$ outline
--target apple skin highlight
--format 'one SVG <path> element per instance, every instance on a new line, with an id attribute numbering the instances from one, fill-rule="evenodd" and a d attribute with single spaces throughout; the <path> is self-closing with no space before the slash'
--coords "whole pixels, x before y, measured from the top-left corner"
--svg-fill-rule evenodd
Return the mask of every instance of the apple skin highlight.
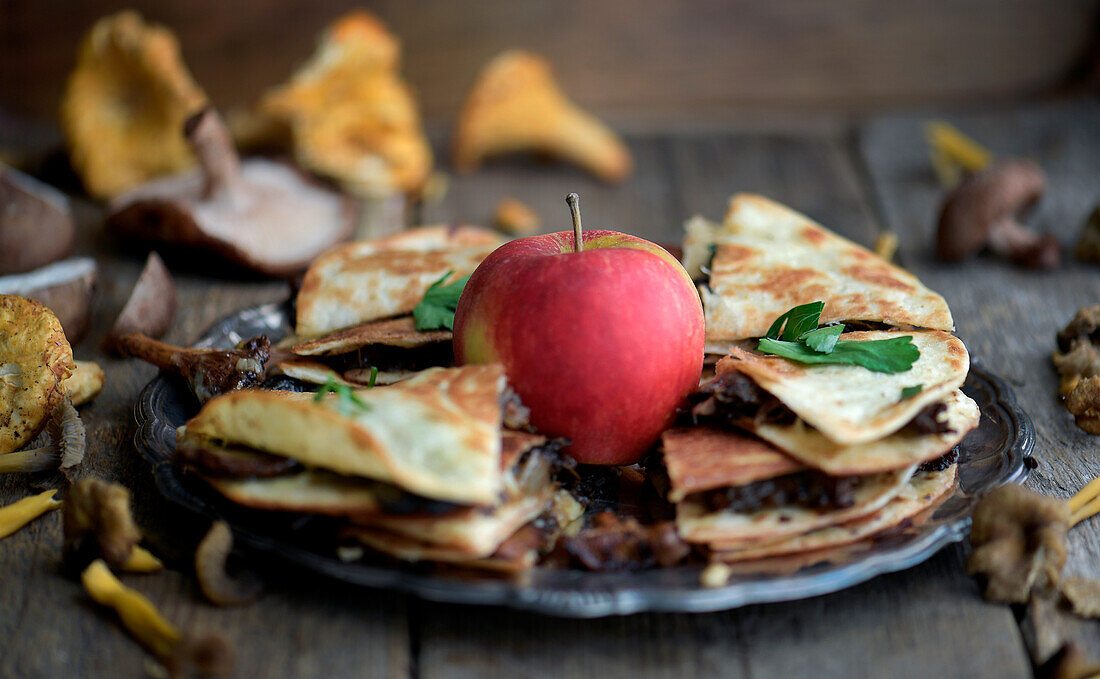
<path id="1" fill-rule="evenodd" d="M 671 422 L 677 408 L 698 383 L 702 367 L 704 340 L 703 312 L 698 294 L 684 268 L 664 249 L 643 239 L 613 231 L 589 230 L 582 235 L 583 251 L 573 252 L 573 232 L 561 232 L 511 241 L 494 251 L 473 273 L 458 303 L 454 325 L 454 348 L 457 363 L 502 362 L 514 389 L 531 412 L 531 423 L 543 433 L 572 439 L 568 452 L 582 463 L 615 465 L 636 463 Z"/>

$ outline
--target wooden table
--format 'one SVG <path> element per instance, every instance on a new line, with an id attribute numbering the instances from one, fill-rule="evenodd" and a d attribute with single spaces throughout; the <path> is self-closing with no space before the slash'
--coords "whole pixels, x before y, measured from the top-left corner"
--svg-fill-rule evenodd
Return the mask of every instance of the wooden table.
<path id="1" fill-rule="evenodd" d="M 261 601 L 247 608 L 220 610 L 204 602 L 189 571 L 190 549 L 205 528 L 158 498 L 144 463 L 133 447 L 133 399 L 155 371 L 142 363 L 105 358 L 94 349 L 138 274 L 142 253 L 120 253 L 101 231 L 99 209 L 80 203 L 81 250 L 96 254 L 102 270 L 92 336 L 75 349 L 78 358 L 99 360 L 109 375 L 104 393 L 83 411 L 96 473 L 129 485 L 151 548 L 169 561 L 170 570 L 154 575 L 127 575 L 124 580 L 156 602 L 167 617 L 185 627 L 220 631 L 235 647 L 240 677 L 605 677 L 1025 677 L 1066 638 L 1078 639 L 1093 660 L 1100 660 L 1100 626 L 1048 610 L 1018 611 L 984 602 L 975 583 L 963 573 L 966 545 L 949 547 L 923 565 L 831 595 L 796 602 L 699 615 L 650 614 L 590 621 L 562 620 L 509 611 L 427 603 L 392 592 L 355 589 L 296 574 L 277 578 Z M 554 230 L 569 224 L 563 195 L 580 191 L 586 225 L 615 228 L 658 240 L 677 240 L 683 220 L 696 212 L 718 219 L 734 191 L 757 191 L 797 208 L 848 237 L 869 245 L 884 228 L 899 233 L 901 262 L 950 301 L 962 337 L 975 357 L 1012 383 L 1036 425 L 1038 466 L 1027 485 L 1046 493 L 1067 497 L 1100 470 L 1096 439 L 1078 430 L 1059 402 L 1050 357 L 1056 331 L 1082 306 L 1100 301 L 1100 270 L 1071 261 L 1052 273 L 1028 272 L 988 259 L 947 267 L 931 257 L 931 237 L 938 197 L 920 127 L 926 115 L 880 117 L 855 126 L 811 126 L 811 133 L 765 134 L 743 131 L 669 132 L 631 137 L 638 172 L 622 187 L 601 186 L 572 169 L 505 161 L 470 177 L 453 178 L 445 199 L 424 209 L 423 222 L 486 222 L 498 198 L 512 195 L 531 204 Z M 143 676 L 149 658 L 108 613 L 91 604 L 76 582 L 61 573 L 61 514 L 54 513 L 0 543 L 0 677 Z M 1050 188 L 1031 221 L 1072 245 L 1088 211 L 1100 201 L 1100 104 L 1079 102 L 950 117 L 1000 154 L 1036 157 L 1050 174 Z M 285 298 L 287 286 L 208 271 L 202 275 L 178 264 L 173 267 L 182 300 L 169 340 L 187 343 L 218 318 L 241 307 Z M 1072 531 L 1067 572 L 1100 576 L 1100 527 L 1090 521 Z M 25 477 L 0 478 L 0 502 L 7 503 L 30 493 Z"/>

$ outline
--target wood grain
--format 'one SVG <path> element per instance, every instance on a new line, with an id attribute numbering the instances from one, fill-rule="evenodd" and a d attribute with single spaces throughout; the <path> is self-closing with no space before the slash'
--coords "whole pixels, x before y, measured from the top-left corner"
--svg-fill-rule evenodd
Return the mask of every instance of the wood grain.
<path id="1" fill-rule="evenodd" d="M 932 250 L 940 193 L 931 172 L 921 128 L 924 116 L 906 115 L 873 121 L 860 137 L 860 146 L 886 225 L 898 232 L 904 262 L 931 287 L 945 295 L 953 311 L 959 333 L 975 357 L 1013 383 L 1021 403 L 1034 420 L 1037 436 L 1035 456 L 1040 465 L 1028 479 L 1028 486 L 1047 494 L 1066 498 L 1100 473 L 1100 449 L 1095 438 L 1078 429 L 1057 395 L 1057 378 L 1050 361 L 1056 334 L 1080 307 L 1100 302 L 1100 269 L 1068 259 L 1056 272 L 1031 272 L 985 257 L 960 265 L 946 265 L 933 259 Z M 1048 174 L 1049 189 L 1027 222 L 1038 230 L 1051 230 L 1071 252 L 1088 212 L 1100 202 L 1100 140 L 1095 133 L 1100 125 L 1100 107 L 1093 102 L 1025 110 L 953 116 L 949 119 L 999 155 L 1037 159 Z M 1100 533 L 1094 520 L 1071 530 L 1066 573 L 1100 577 Z M 1040 628 L 1031 638 L 1070 636 L 1086 643 L 1092 658 L 1100 658 L 1100 627 L 1052 612 L 1045 620 L 1032 620 L 1029 624 Z M 1035 653 L 1043 659 L 1050 652 L 1049 643 Z M 1053 624 L 1061 626 L 1052 632 L 1041 627 Z"/>
<path id="2" fill-rule="evenodd" d="M 918 0 L 909 2 L 788 0 L 784 2 L 689 0 L 672 3 L 653 0 L 565 1 L 454 0 L 318 0 L 307 3 L 284 0 L 162 2 L 158 0 L 6 0 L 0 22 L 0 106 L 28 115 L 53 118 L 80 37 L 97 18 L 128 6 L 177 30 L 191 71 L 221 108 L 248 105 L 265 89 L 280 82 L 312 52 L 319 31 L 342 12 L 364 6 L 384 19 L 405 44 L 404 69 L 431 121 L 450 120 L 477 70 L 494 54 L 518 46 L 546 54 L 557 67 L 567 90 L 579 101 L 625 126 L 705 120 L 725 122 L 748 109 L 774 110 L 787 107 L 851 110 L 932 102 L 1018 99 L 1055 89 L 1081 67 L 1095 38 L 1097 0 L 970 0 Z"/>

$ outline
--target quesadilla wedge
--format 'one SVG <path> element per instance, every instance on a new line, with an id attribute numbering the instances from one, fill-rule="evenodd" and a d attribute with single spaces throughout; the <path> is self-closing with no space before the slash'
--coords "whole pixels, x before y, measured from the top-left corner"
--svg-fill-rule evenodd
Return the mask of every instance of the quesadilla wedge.
<path id="1" fill-rule="evenodd" d="M 724 222 L 718 226 L 697 218 L 688 222 L 684 245 L 684 265 L 695 279 L 704 279 L 700 289 L 704 308 L 708 349 L 725 349 L 727 341 L 764 336 L 774 319 L 794 306 L 822 299 L 827 309 L 820 322 L 856 321 L 950 331 L 955 326 L 945 299 L 922 284 L 914 275 L 880 258 L 868 250 L 828 230 L 803 215 L 766 198 L 751 194 L 733 195 Z"/>
<path id="2" fill-rule="evenodd" d="M 503 414 L 504 374 L 500 365 L 428 370 L 397 385 L 354 392 L 350 406 L 334 393 L 318 402 L 312 394 L 250 390 L 227 394 L 207 402 L 179 435 L 179 447 L 202 446 L 211 442 L 295 459 L 304 466 L 386 482 L 426 498 L 466 504 L 494 504 L 503 487 L 500 428 Z"/>
<path id="3" fill-rule="evenodd" d="M 775 356 L 765 356 L 736 347 L 715 367 L 718 375 L 738 371 L 750 378 L 806 423 L 837 444 L 850 445 L 875 441 L 899 430 L 925 408 L 944 399 L 962 385 L 969 370 L 969 356 L 964 345 L 958 338 L 939 331 L 898 332 L 868 331 L 844 333 L 840 339 L 851 341 L 881 340 L 908 335 L 921 354 L 919 358 L 907 371 L 894 373 L 874 372 L 858 366 L 846 365 L 806 365 Z M 903 389 L 919 386 L 917 394 L 903 397 Z"/>
<path id="4" fill-rule="evenodd" d="M 716 542 L 711 544 L 713 561 L 741 561 L 805 553 L 817 552 L 851 544 L 868 538 L 894 527 L 937 504 L 949 493 L 955 483 L 957 467 L 951 464 L 947 469 L 936 471 L 918 471 L 888 503 L 875 513 L 855 520 L 818 529 L 807 533 L 784 539 L 749 542 Z"/>
<path id="5" fill-rule="evenodd" d="M 795 462 L 784 463 L 782 453 L 765 442 L 737 432 L 709 429 L 701 435 L 688 429 L 672 429 L 662 434 L 662 449 L 669 476 L 670 496 L 683 498 L 676 503 L 676 524 L 681 537 L 687 542 L 704 543 L 739 540 L 772 539 L 800 534 L 875 513 L 900 491 L 916 466 L 884 473 L 831 477 L 816 470 L 807 469 Z M 725 451 L 722 463 L 723 474 L 711 473 L 704 484 L 684 473 L 695 460 L 712 455 L 706 449 L 720 447 Z"/>
<path id="6" fill-rule="evenodd" d="M 297 299 L 296 334 L 303 338 L 314 338 L 365 323 L 409 314 L 423 298 L 429 287 L 451 271 L 456 279 L 471 273 L 483 258 L 503 242 L 501 235 L 488 230 L 466 226 L 433 226 L 408 230 L 383 239 L 354 242 L 330 250 L 316 259 L 305 274 Z"/>

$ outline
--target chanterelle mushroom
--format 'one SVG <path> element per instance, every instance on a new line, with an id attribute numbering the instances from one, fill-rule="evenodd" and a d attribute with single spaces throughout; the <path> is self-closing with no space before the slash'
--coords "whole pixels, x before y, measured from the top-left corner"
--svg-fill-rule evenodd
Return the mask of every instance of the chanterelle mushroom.
<path id="1" fill-rule="evenodd" d="M 72 165 L 81 177 L 89 194 L 100 199 L 109 199 L 152 178 L 181 171 L 194 163 L 194 158 L 178 132 L 185 118 L 206 103 L 205 95 L 192 79 L 182 61 L 176 38 L 167 28 L 146 22 L 135 11 L 124 11 L 98 20 L 80 45 L 76 67 L 70 77 L 61 104 L 61 124 L 67 139 Z"/>
<path id="2" fill-rule="evenodd" d="M 284 85 L 266 94 L 259 111 L 291 126 L 295 158 L 305 168 L 334 179 L 353 193 L 370 197 L 383 196 L 397 192 L 420 193 L 429 177 L 433 160 L 413 94 L 398 74 L 399 43 L 379 20 L 365 11 L 353 11 L 337 20 L 325 32 L 315 55 Z"/>
<path id="3" fill-rule="evenodd" d="M 611 129 L 567 99 L 556 83 L 549 62 L 539 56 L 515 49 L 498 55 L 484 67 L 462 107 L 456 126 L 453 147 L 453 162 L 458 171 L 471 171 L 477 168 L 485 157 L 509 152 L 530 151 L 545 153 L 577 164 L 605 181 L 617 182 L 626 178 L 632 170 L 632 158 L 628 149 Z"/>
<path id="4" fill-rule="evenodd" d="M 108 223 L 121 232 L 138 237 L 212 251 L 242 266 L 269 275 L 288 275 L 304 269 L 314 257 L 350 235 L 354 219 L 352 203 L 334 192 L 305 180 L 297 171 L 283 164 L 261 159 L 239 160 L 223 121 L 213 109 L 204 109 L 187 120 L 183 130 L 200 160 L 201 170 L 152 181 L 113 200 Z"/>
<path id="5" fill-rule="evenodd" d="M 256 386 L 263 382 L 266 362 L 270 354 L 270 343 L 265 335 L 242 342 L 235 350 L 184 348 L 170 345 L 139 334 L 135 333 L 121 336 L 115 346 L 121 355 L 138 358 L 167 371 L 180 375 L 186 379 L 200 403 L 222 393 Z"/>
<path id="6" fill-rule="evenodd" d="M 1060 245 L 1052 234 L 1037 234 L 1026 229 L 1017 220 L 1018 215 L 1037 201 L 1045 191 L 1046 179 L 1041 169 L 1033 163 L 1020 160 L 1002 160 L 967 178 L 947 196 L 940 213 L 937 236 L 937 255 L 947 261 L 960 261 L 973 255 L 985 248 L 1016 263 L 1033 268 L 1048 268 L 1058 265 L 1061 255 Z"/>

